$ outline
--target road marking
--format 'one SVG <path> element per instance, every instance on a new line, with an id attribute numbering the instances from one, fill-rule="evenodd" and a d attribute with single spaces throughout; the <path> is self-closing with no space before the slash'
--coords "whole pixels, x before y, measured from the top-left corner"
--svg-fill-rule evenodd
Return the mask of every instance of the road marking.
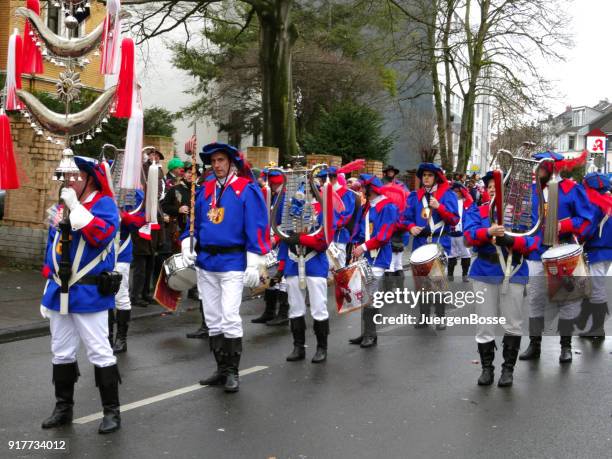
<path id="1" fill-rule="evenodd" d="M 155 396 L 120 406 L 121 413 L 135 409 L 144 406 L 192 392 L 209 386 L 197 384 L 188 386 Z M 103 418 L 103 412 L 98 412 L 93 414 L 79 418 L 72 422 L 76 424 L 84 424 Z M 239 372 L 240 376 L 244 376 L 267 369 L 267 366 L 255 366 Z"/>

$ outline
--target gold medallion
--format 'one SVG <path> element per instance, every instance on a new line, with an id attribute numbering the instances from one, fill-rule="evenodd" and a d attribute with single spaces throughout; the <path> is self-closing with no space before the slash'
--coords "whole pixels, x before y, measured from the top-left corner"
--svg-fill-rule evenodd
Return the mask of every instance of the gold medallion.
<path id="1" fill-rule="evenodd" d="M 430 218 L 431 214 L 431 209 L 428 207 L 424 207 L 422 210 L 421 215 L 424 220 L 428 220 Z"/>
<path id="2" fill-rule="evenodd" d="M 224 218 L 224 208 L 212 207 L 208 211 L 207 215 L 210 221 L 214 224 L 218 224 L 222 222 Z"/>

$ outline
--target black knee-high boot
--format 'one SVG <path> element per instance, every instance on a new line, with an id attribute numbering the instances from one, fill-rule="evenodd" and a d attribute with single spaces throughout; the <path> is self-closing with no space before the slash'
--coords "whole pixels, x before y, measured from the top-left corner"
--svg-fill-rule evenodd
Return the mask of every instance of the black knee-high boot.
<path id="1" fill-rule="evenodd" d="M 293 338 L 293 351 L 287 356 L 286 360 L 291 362 L 305 359 L 305 332 L 306 328 L 305 317 L 301 316 L 302 317 L 298 317 L 290 319 L 290 326 Z"/>
<path id="2" fill-rule="evenodd" d="M 224 336 L 221 334 L 219 335 L 210 336 L 209 341 L 209 347 L 214 356 L 217 366 L 216 371 L 210 376 L 199 381 L 199 384 L 204 385 L 210 385 L 214 386 L 219 385 L 224 385 L 226 381 L 225 367 L 225 363 L 223 350 L 224 340 Z"/>
<path id="3" fill-rule="evenodd" d="M 469 282 L 468 275 L 471 262 L 471 258 L 462 258 L 461 260 L 462 274 L 462 278 L 463 282 Z"/>
<path id="4" fill-rule="evenodd" d="M 113 349 L 114 354 L 122 353 L 127 351 L 127 336 L 129 325 L 130 318 L 131 314 L 131 310 L 117 310 L 116 313 L 117 330 L 116 339 Z"/>
<path id="5" fill-rule="evenodd" d="M 457 264 L 457 258 L 448 258 L 448 268 L 447 266 L 448 274 L 448 279 L 450 282 L 454 281 L 454 271 Z"/>
<path id="6" fill-rule="evenodd" d="M 591 329 L 579 334 L 580 337 L 585 338 L 592 339 L 593 341 L 605 339 L 605 334 L 604 325 L 606 316 L 609 312 L 607 303 L 589 303 L 592 316 L 593 317 Z"/>
<path id="7" fill-rule="evenodd" d="M 503 354 L 504 362 L 502 365 L 502 373 L 498 382 L 498 387 L 508 387 L 513 385 L 513 373 L 520 348 L 521 336 L 509 335 L 505 335 L 503 339 Z"/>
<path id="8" fill-rule="evenodd" d="M 320 363 L 325 361 L 327 357 L 327 338 L 329 334 L 329 319 L 325 319 L 327 320 L 319 321 L 315 320 L 313 324 L 313 329 L 316 337 L 317 343 L 317 349 L 315 354 L 312 359 L 312 363 Z"/>
<path id="9" fill-rule="evenodd" d="M 572 337 L 574 326 L 574 320 L 559 319 L 558 324 L 558 329 L 560 337 L 560 344 L 561 350 L 559 358 L 560 363 L 572 363 L 572 350 L 571 345 Z"/>
<path id="10" fill-rule="evenodd" d="M 264 295 L 265 308 L 264 311 L 260 317 L 251 320 L 251 323 L 264 324 L 271 320 L 275 317 L 276 306 L 277 300 L 278 290 L 269 288 L 265 290 Z"/>
<path id="11" fill-rule="evenodd" d="M 275 318 L 266 322 L 266 325 L 272 326 L 276 326 L 285 325 L 289 323 L 288 315 L 289 309 L 288 296 L 287 292 L 281 291 L 279 290 L 277 294 L 278 304 L 278 313 Z"/>
<path id="12" fill-rule="evenodd" d="M 495 347 L 496 349 L 495 341 L 491 341 L 486 343 L 478 343 L 478 351 L 480 355 L 482 371 L 477 383 L 483 386 L 492 384 L 494 379 L 494 368 L 493 364 L 495 353 Z"/>
<path id="13" fill-rule="evenodd" d="M 376 325 L 374 321 L 374 316 L 376 313 L 377 309 L 371 306 L 367 306 L 363 308 L 364 331 L 363 338 L 360 344 L 360 348 L 368 348 L 373 346 L 377 344 L 377 334 Z"/>
<path id="14" fill-rule="evenodd" d="M 95 379 L 96 385 L 99 389 L 103 410 L 103 419 L 99 426 L 98 433 L 103 434 L 111 433 L 120 429 L 121 425 L 119 396 L 118 395 L 118 386 L 121 380 L 117 366 L 116 364 L 108 367 L 102 367 L 94 366 L 95 374 Z"/>
<path id="15" fill-rule="evenodd" d="M 544 317 L 537 317 L 533 318 L 529 317 L 529 328 L 530 342 L 528 348 L 519 356 L 519 360 L 535 360 L 540 358 L 541 348 L 542 334 L 544 327 Z"/>
<path id="16" fill-rule="evenodd" d="M 115 309 L 109 309 L 108 312 L 108 326 L 109 332 L 108 336 L 109 342 L 112 348 L 114 345 L 114 335 L 115 313 Z"/>
<path id="17" fill-rule="evenodd" d="M 200 299 L 200 310 L 202 322 L 200 328 L 193 332 L 186 334 L 186 337 L 192 339 L 205 339 L 208 335 L 209 330 L 206 323 L 204 311 L 203 307 L 203 303 Z"/>
<path id="18" fill-rule="evenodd" d="M 80 375 L 77 362 L 65 364 L 53 364 L 53 382 L 55 389 L 56 404 L 50 417 L 43 421 L 42 426 L 43 429 L 53 428 L 72 423 L 74 399 L 73 401 L 74 390 L 74 386 Z"/>
<path id="19" fill-rule="evenodd" d="M 230 338 L 224 337 L 224 345 L 223 349 L 226 380 L 224 386 L 224 390 L 229 393 L 238 392 L 239 388 L 239 367 L 242 351 L 242 338 Z"/>

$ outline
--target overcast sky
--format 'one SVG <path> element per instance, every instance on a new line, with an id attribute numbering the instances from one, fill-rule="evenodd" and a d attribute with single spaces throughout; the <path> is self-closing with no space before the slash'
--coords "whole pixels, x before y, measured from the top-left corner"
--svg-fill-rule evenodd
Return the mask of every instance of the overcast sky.
<path id="1" fill-rule="evenodd" d="M 545 73 L 548 78 L 556 80 L 556 84 L 559 90 L 560 101 L 551 103 L 551 108 L 555 108 L 554 115 L 562 112 L 566 105 L 579 106 L 584 105 L 593 106 L 602 99 L 607 98 L 612 101 L 612 63 L 608 49 L 612 32 L 610 22 L 612 15 L 612 0 L 574 0 L 574 7 L 570 12 L 573 17 L 573 23 L 570 29 L 574 36 L 575 47 L 567 53 L 567 62 L 548 66 Z"/>

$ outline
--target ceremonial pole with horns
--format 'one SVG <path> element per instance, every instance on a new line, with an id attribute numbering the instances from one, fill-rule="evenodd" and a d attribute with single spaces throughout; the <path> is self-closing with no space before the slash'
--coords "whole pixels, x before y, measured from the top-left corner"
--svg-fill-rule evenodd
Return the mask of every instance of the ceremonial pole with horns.
<path id="1" fill-rule="evenodd" d="M 75 36 L 81 20 L 89 16 L 90 0 L 57 0 L 55 6 L 62 4 L 65 15 L 63 23 L 67 36 L 58 35 L 48 28 L 39 16 L 40 8 L 39 0 L 27 0 L 26 7 L 18 7 L 14 13 L 25 20 L 23 36 L 19 35 L 16 28 L 10 37 L 7 64 L 7 76 L 0 107 L 0 189 L 16 189 L 20 187 L 7 112 L 20 112 L 23 118 L 27 119 L 38 137 L 46 136 L 47 142 L 63 146 L 61 159 L 51 180 L 62 182 L 62 188 L 67 181 L 77 180 L 79 170 L 74 160 L 72 146 L 82 144 L 101 132 L 101 125 L 107 121 L 109 115 L 121 118 L 129 118 L 124 165 L 120 183 L 120 189 L 141 189 L 140 172 L 142 158 L 143 115 L 134 68 L 134 44 L 131 38 L 121 39 L 121 20 L 129 16 L 122 12 L 119 0 L 109 0 L 106 4 L 106 16 L 103 22 L 86 35 L 80 38 Z M 82 87 L 77 67 L 82 68 L 91 62 L 86 56 L 91 52 L 101 55 L 100 72 L 103 76 L 119 74 L 118 84 L 107 89 L 88 107 L 74 114 L 71 110 L 73 103 L 79 99 Z M 64 113 L 57 113 L 47 108 L 32 94 L 22 88 L 21 73 L 43 74 L 43 59 L 63 69 L 56 84 L 56 96 L 65 106 Z M 60 224 L 62 255 L 59 270 L 61 285 L 61 313 L 68 313 L 68 292 L 71 273 L 70 263 L 70 227 L 68 206 L 63 206 L 63 216 Z"/>

